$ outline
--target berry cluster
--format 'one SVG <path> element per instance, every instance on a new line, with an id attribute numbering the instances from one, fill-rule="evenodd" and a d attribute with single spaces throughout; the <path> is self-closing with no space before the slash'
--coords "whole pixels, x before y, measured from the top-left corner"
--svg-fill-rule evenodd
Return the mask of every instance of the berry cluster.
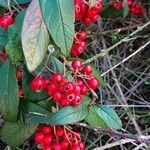
<path id="1" fill-rule="evenodd" d="M 42 149 L 43 150 L 85 150 L 85 146 L 83 142 L 82 142 L 80 137 L 80 133 L 71 131 L 71 130 L 65 127 L 61 126 L 52 126 L 54 127 L 47 125 L 40 125 L 38 129 L 35 134 L 35 136 L 34 138 L 36 143 L 41 145 Z"/>
<path id="2" fill-rule="evenodd" d="M 142 14 L 144 12 L 144 8 L 142 7 L 141 3 L 135 2 L 135 0 L 128 0 L 128 2 L 129 12 L 134 15 L 138 14 Z M 118 2 L 111 2 L 110 5 L 117 10 L 119 10 L 123 8 L 123 1 L 121 0 Z"/>
<path id="3" fill-rule="evenodd" d="M 87 45 L 86 46 L 85 40 L 87 36 L 86 32 L 82 31 L 83 32 L 79 32 L 75 34 L 75 36 L 72 48 L 71 49 L 71 53 L 70 51 L 71 56 L 78 56 L 86 49 Z"/>
<path id="4" fill-rule="evenodd" d="M 75 16 L 76 20 L 82 21 L 84 24 L 88 25 L 96 21 L 96 19 L 97 21 L 99 17 L 98 13 L 102 12 L 102 5 L 103 1 L 101 0 L 96 0 L 96 2 L 95 6 L 90 7 L 89 0 L 74 0 Z"/>
<path id="5" fill-rule="evenodd" d="M 33 79 L 30 85 L 30 87 L 33 91 L 37 91 L 37 92 L 43 89 L 47 90 L 50 97 L 51 96 L 52 97 L 54 101 L 58 103 L 62 106 L 64 106 L 62 107 L 70 105 L 79 106 L 81 103 L 84 95 L 85 95 L 89 92 L 89 88 L 90 89 L 94 90 L 99 87 L 100 84 L 97 78 L 93 76 L 91 76 L 92 74 L 92 67 L 89 65 L 85 65 L 83 66 L 81 61 L 79 60 L 73 60 L 72 63 L 72 69 L 74 73 L 74 75 L 75 83 L 71 81 L 67 81 L 64 76 L 58 73 L 54 73 L 51 77 L 51 79 L 45 78 L 37 77 Z"/>
<path id="6" fill-rule="evenodd" d="M 93 71 L 91 66 L 89 65 L 88 64 L 83 66 L 81 61 L 79 60 L 73 60 L 72 63 L 72 67 L 75 73 L 79 75 L 76 76 L 81 76 L 81 78 L 77 78 L 76 80 L 79 86 L 80 86 L 80 91 L 81 89 L 80 93 L 83 95 L 86 95 L 89 90 L 90 89 L 94 90 L 98 88 L 100 85 L 99 80 L 94 76 L 92 76 L 92 71 Z"/>
<path id="7" fill-rule="evenodd" d="M 136 2 L 133 0 L 128 0 L 129 9 L 130 13 L 134 15 L 138 14 L 142 14 L 145 10 L 142 6 L 141 3 Z"/>
<path id="8" fill-rule="evenodd" d="M 1 17 L 0 18 L 0 27 L 4 28 L 6 31 L 10 25 L 13 24 L 14 20 L 10 15 L 5 15 Z"/>

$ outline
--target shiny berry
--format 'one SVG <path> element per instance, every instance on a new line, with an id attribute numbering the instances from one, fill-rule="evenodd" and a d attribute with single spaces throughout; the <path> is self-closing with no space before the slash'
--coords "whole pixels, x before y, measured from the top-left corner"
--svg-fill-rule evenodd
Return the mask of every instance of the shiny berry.
<path id="1" fill-rule="evenodd" d="M 67 94 L 72 93 L 74 90 L 74 84 L 71 82 L 67 82 L 62 86 L 63 92 L 65 92 Z"/>
<path id="2" fill-rule="evenodd" d="M 76 34 L 76 38 L 80 41 L 81 41 L 85 40 L 87 36 L 86 32 L 82 31 L 83 32 L 80 32 Z"/>
<path id="3" fill-rule="evenodd" d="M 64 129 L 60 126 L 56 126 L 56 135 L 59 137 L 64 135 Z"/>
<path id="4" fill-rule="evenodd" d="M 73 93 L 69 94 L 66 95 L 66 100 L 70 102 L 74 101 L 76 97 L 77 96 Z"/>
<path id="5" fill-rule="evenodd" d="M 54 131 L 53 130 L 50 126 L 43 126 L 41 131 L 44 135 L 49 134 L 50 134 Z"/>
<path id="6" fill-rule="evenodd" d="M 63 99 L 64 100 L 60 101 L 60 105 L 63 107 L 70 105 L 70 101 L 67 101 L 66 98 L 67 97 L 63 98 Z"/>
<path id="7" fill-rule="evenodd" d="M 81 150 L 81 149 L 79 145 L 80 144 L 73 144 L 72 146 L 72 150 Z"/>
<path id="8" fill-rule="evenodd" d="M 82 70 L 82 73 L 87 75 L 91 75 L 92 73 L 92 67 L 89 65 L 85 65 Z"/>
<path id="9" fill-rule="evenodd" d="M 38 91 L 42 89 L 43 82 L 42 78 L 38 77 L 34 78 L 30 84 L 30 88 L 34 91 Z"/>
<path id="10" fill-rule="evenodd" d="M 50 80 L 48 78 L 44 78 L 43 81 L 43 89 L 47 89 L 50 84 Z"/>
<path id="11" fill-rule="evenodd" d="M 61 92 L 58 90 L 57 90 L 53 92 L 52 95 L 53 98 L 55 102 L 60 102 L 61 101 L 63 96 Z"/>
<path id="12" fill-rule="evenodd" d="M 72 100 L 72 104 L 75 106 L 79 106 L 80 105 L 82 101 L 82 97 L 80 95 L 76 95 L 75 99 L 74 100 L 73 102 Z"/>
<path id="13" fill-rule="evenodd" d="M 60 85 L 64 82 L 64 78 L 63 75 L 59 74 L 60 73 L 56 73 L 54 74 L 53 74 L 51 79 L 53 83 L 59 86 Z"/>
<path id="14" fill-rule="evenodd" d="M 52 136 L 48 134 L 49 135 L 45 135 L 43 139 L 42 145 L 46 146 L 44 145 L 50 145 L 52 141 Z"/>
<path id="15" fill-rule="evenodd" d="M 81 84 L 83 85 L 80 85 L 81 90 L 80 91 L 81 96 L 82 95 L 86 95 L 88 93 L 89 89 L 85 84 Z"/>
<path id="16" fill-rule="evenodd" d="M 81 150 L 85 150 L 85 144 L 82 142 L 80 142 L 79 145 Z"/>
<path id="17" fill-rule="evenodd" d="M 43 133 L 39 132 L 36 133 L 34 138 L 36 143 L 41 144 L 43 141 L 44 137 Z"/>
<path id="18" fill-rule="evenodd" d="M 100 86 L 100 84 L 97 78 L 93 76 L 89 78 L 87 82 L 90 88 L 94 90 Z"/>
<path id="19" fill-rule="evenodd" d="M 72 63 L 72 67 L 74 71 L 76 71 L 80 69 L 81 69 L 82 65 L 82 62 L 79 60 L 73 60 Z"/>
<path id="20" fill-rule="evenodd" d="M 45 147 L 41 150 L 53 150 L 51 146 L 43 146 Z"/>
<path id="21" fill-rule="evenodd" d="M 62 150 L 68 150 L 70 146 L 69 142 L 66 140 L 64 140 L 61 142 Z"/>
<path id="22" fill-rule="evenodd" d="M 5 29 L 7 29 L 12 23 L 13 25 L 14 19 L 9 15 L 5 15 L 1 17 L 0 20 L 0 26 Z"/>
<path id="23" fill-rule="evenodd" d="M 52 145 L 53 149 L 54 150 L 62 150 L 62 145 L 59 143 L 55 143 Z"/>
<path id="24" fill-rule="evenodd" d="M 47 89 L 49 97 L 50 96 L 52 96 L 52 93 L 57 89 L 56 85 L 52 84 L 51 84 L 49 85 L 48 85 Z"/>

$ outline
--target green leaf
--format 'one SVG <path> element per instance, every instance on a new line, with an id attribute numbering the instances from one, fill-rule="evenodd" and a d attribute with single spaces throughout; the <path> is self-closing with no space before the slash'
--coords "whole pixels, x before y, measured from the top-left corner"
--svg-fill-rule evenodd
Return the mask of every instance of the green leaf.
<path id="1" fill-rule="evenodd" d="M 17 17 L 14 24 L 9 27 L 8 32 L 8 36 L 9 40 L 5 48 L 6 50 L 6 52 L 9 58 L 13 63 L 17 64 L 18 62 L 23 60 L 22 44 L 21 43 L 21 35 L 22 25 L 24 18 L 26 10 L 24 10 L 20 12 Z"/>
<path id="2" fill-rule="evenodd" d="M 75 20 L 74 15 L 74 1 L 72 0 L 51 0 L 39 0 L 42 12 L 44 19 L 49 31 L 51 36 L 55 43 L 61 50 L 64 55 L 67 56 L 69 55 L 71 47 L 73 43 L 74 35 L 74 24 Z"/>
<path id="3" fill-rule="evenodd" d="M 27 66 L 30 72 L 34 71 L 40 64 L 45 56 L 48 47 L 49 41 L 49 35 L 47 29 L 43 20 L 41 12 L 39 6 L 39 1 L 37 0 L 33 0 L 29 6 L 26 13 L 23 25 L 22 34 L 22 42 L 23 50 Z"/>
<path id="4" fill-rule="evenodd" d="M 48 57 L 44 59 L 40 65 L 38 66 L 34 72 L 37 74 L 42 71 L 41 75 L 43 76 L 47 76 L 49 74 L 50 77 L 51 73 L 47 68 L 45 68 L 46 61 L 47 63 L 47 65 L 46 65 L 51 71 L 56 72 L 62 74 L 64 73 L 64 66 L 62 62 L 60 60 L 53 56 L 50 56 L 48 59 Z"/>
<path id="5" fill-rule="evenodd" d="M 64 107 L 52 115 L 52 118 L 50 120 L 50 124 L 53 125 L 62 125 L 74 123 L 82 120 L 86 118 L 88 114 L 89 110 L 87 105 L 89 104 L 89 99 L 87 96 L 86 99 L 84 99 L 82 104 L 78 107 L 69 106 L 65 107 Z"/>
<path id="6" fill-rule="evenodd" d="M 101 72 L 96 69 L 96 68 L 92 66 L 92 71 L 93 69 L 92 75 L 94 76 L 99 80 L 101 87 L 105 87 L 105 82 L 101 76 Z"/>
<path id="7" fill-rule="evenodd" d="M 39 92 L 32 91 L 30 88 L 30 84 L 34 77 L 30 74 L 29 73 L 26 69 L 24 69 L 24 73 L 22 83 L 24 98 L 25 100 L 37 102 L 43 100 L 43 99 L 47 99 L 49 97 L 46 91 L 43 90 Z"/>
<path id="8" fill-rule="evenodd" d="M 0 135 L 5 142 L 10 146 L 13 148 L 17 147 L 18 146 L 19 146 L 25 142 L 25 140 L 29 138 L 35 131 L 37 127 L 37 125 L 31 124 L 15 123 L 6 122 L 3 127 L 0 131 Z"/>
<path id="9" fill-rule="evenodd" d="M 117 10 L 113 8 L 109 5 L 109 6 L 106 5 L 104 10 L 101 14 L 101 17 L 104 18 L 110 17 L 114 18 L 121 17 L 123 12 L 122 13 L 123 10 L 122 9 L 118 10 Z"/>
<path id="10" fill-rule="evenodd" d="M 18 89 L 17 78 L 16 80 L 15 69 L 14 67 L 8 60 L 4 62 L 4 63 L 0 69 L 0 111 L 4 116 L 5 120 L 9 121 L 14 122 L 17 120 L 18 108 L 19 102 Z"/>
<path id="11" fill-rule="evenodd" d="M 0 46 L 4 46 L 3 47 L 7 44 L 8 40 L 8 35 L 7 31 L 0 27 Z"/>
<path id="12" fill-rule="evenodd" d="M 124 0 L 123 3 L 123 16 L 125 19 L 126 15 L 127 17 L 129 13 L 128 0 Z"/>
<path id="13" fill-rule="evenodd" d="M 95 104 L 94 106 L 91 106 L 89 112 L 89 114 L 86 119 L 85 119 L 88 124 L 99 127 L 104 128 L 104 129 L 108 127 L 107 125 L 101 117 L 99 116 L 98 112 L 99 106 L 98 108 Z"/>
<path id="14" fill-rule="evenodd" d="M 115 129 L 121 129 L 122 127 L 122 123 L 116 112 L 111 108 L 107 106 L 100 106 L 98 110 L 97 108 L 96 111 L 97 113 L 108 126 L 109 127 Z"/>
<path id="15" fill-rule="evenodd" d="M 33 123 L 37 124 L 42 123 L 49 123 L 51 117 L 51 113 L 52 112 L 48 111 L 41 106 L 30 102 L 24 102 L 26 103 L 22 103 L 21 107 L 25 120 L 26 123 Z"/>
<path id="16" fill-rule="evenodd" d="M 18 3 L 19 4 L 28 3 L 32 1 L 33 0 L 10 0 L 10 4 L 16 5 Z M 0 0 L 0 5 L 4 6 L 5 8 L 8 3 L 8 0 Z M 16 2 L 17 2 L 17 3 L 16 4 Z"/>

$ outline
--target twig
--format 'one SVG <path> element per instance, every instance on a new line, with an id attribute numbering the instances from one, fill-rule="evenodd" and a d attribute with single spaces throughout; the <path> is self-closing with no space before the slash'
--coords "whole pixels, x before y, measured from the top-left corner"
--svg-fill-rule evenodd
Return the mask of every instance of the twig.
<path id="1" fill-rule="evenodd" d="M 133 32 L 118 42 L 112 46 L 108 48 L 105 49 L 105 48 L 101 50 L 102 51 L 98 54 L 86 60 L 83 64 L 86 64 L 91 62 L 97 59 L 97 58 L 105 56 L 107 53 L 116 47 L 124 42 L 126 42 L 128 39 L 136 34 L 141 31 L 149 25 L 150 25 L 150 21 L 148 22 L 142 26 L 141 27 L 137 27 L 139 28 Z"/>
<path id="2" fill-rule="evenodd" d="M 95 126 L 88 125 L 84 123 L 76 123 L 73 125 L 81 126 L 79 127 L 84 127 L 88 129 L 94 130 L 95 132 L 108 134 L 108 135 L 116 137 L 119 137 L 125 139 L 131 139 L 141 143 L 144 142 L 146 144 L 150 144 L 150 136 L 137 136 L 132 134 L 128 134 L 116 131 L 113 130 L 109 128 L 110 129 L 104 129 L 97 127 L 93 127 Z"/>
<path id="3" fill-rule="evenodd" d="M 129 139 L 122 139 L 116 142 L 110 143 L 109 143 L 103 146 L 99 147 L 98 147 L 92 150 L 102 150 L 109 149 L 116 146 L 121 145 L 132 142 L 136 141 L 135 140 Z"/>
<path id="4" fill-rule="evenodd" d="M 101 75 L 102 76 L 104 76 L 106 74 L 120 65 L 125 62 L 138 53 L 150 44 L 150 41 L 147 42 L 147 43 L 142 46 L 137 50 L 133 53 L 127 57 L 119 63 L 112 67 Z"/>

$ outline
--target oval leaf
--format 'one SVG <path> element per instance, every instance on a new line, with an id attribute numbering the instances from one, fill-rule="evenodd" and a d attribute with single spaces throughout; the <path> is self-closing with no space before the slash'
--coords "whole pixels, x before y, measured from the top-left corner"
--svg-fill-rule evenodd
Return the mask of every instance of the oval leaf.
<path id="1" fill-rule="evenodd" d="M 17 120 L 18 108 L 19 102 L 18 89 L 17 78 L 16 80 L 15 70 L 14 66 L 7 60 L 2 66 L 0 69 L 0 111 L 3 115 L 6 120 L 9 121 L 15 122 Z"/>
<path id="2" fill-rule="evenodd" d="M 27 66 L 30 72 L 31 72 L 37 68 L 38 66 L 42 61 L 45 55 L 49 42 L 49 35 L 43 20 L 40 8 L 39 7 L 39 1 L 37 0 L 33 0 L 29 6 L 27 10 L 23 24 L 22 35 L 22 43 L 24 55 L 26 60 Z"/>
<path id="3" fill-rule="evenodd" d="M 74 123 L 82 120 L 86 118 L 89 112 L 88 106 L 87 106 L 89 103 L 89 99 L 87 96 L 85 101 L 84 99 L 84 101 L 79 107 L 75 107 L 71 106 L 64 107 L 55 113 L 50 120 L 50 124 L 53 125 L 62 125 Z"/>
<path id="4" fill-rule="evenodd" d="M 0 131 L 0 135 L 5 142 L 10 146 L 13 148 L 17 147 L 18 146 L 19 146 L 25 142 L 25 140 L 29 138 L 35 131 L 37 127 L 37 125 L 31 124 L 15 123 L 6 122 L 3 127 Z"/>
<path id="5" fill-rule="evenodd" d="M 50 117 L 51 117 L 51 113 L 45 109 L 43 107 L 33 103 L 27 102 L 26 102 L 21 105 L 21 106 L 24 118 L 25 118 L 25 122 L 28 123 L 33 123 L 37 124 L 44 123 L 49 123 Z"/>
<path id="6" fill-rule="evenodd" d="M 93 106 L 91 106 L 89 112 L 89 114 L 86 119 L 85 119 L 88 124 L 99 127 L 103 128 L 107 128 L 108 127 L 106 123 L 104 121 L 99 115 L 97 112 L 97 110 L 100 108 L 95 105 Z"/>
<path id="7" fill-rule="evenodd" d="M 115 129 L 121 129 L 122 127 L 122 123 L 116 112 L 111 108 L 107 106 L 101 106 L 97 109 L 96 110 L 97 114 L 101 117 L 108 126 L 109 127 Z"/>
<path id="8" fill-rule="evenodd" d="M 75 20 L 74 15 L 74 1 L 72 0 L 39 0 L 43 16 L 46 24 L 51 36 L 53 39 L 55 43 L 61 50 L 64 55 L 67 56 L 69 55 L 71 47 L 73 42 L 74 36 L 74 24 Z"/>

